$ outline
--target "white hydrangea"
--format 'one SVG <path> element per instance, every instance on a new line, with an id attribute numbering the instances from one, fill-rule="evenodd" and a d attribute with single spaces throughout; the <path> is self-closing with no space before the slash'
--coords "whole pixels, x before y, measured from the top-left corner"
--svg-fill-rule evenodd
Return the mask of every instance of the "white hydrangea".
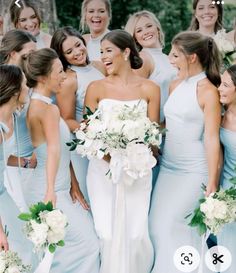
<path id="1" fill-rule="evenodd" d="M 38 223 L 34 220 L 30 220 L 29 224 L 31 225 L 32 230 L 28 236 L 33 243 L 36 247 L 44 245 L 46 242 L 48 229 L 48 225 L 44 223 Z"/>
<path id="2" fill-rule="evenodd" d="M 5 272 L 6 273 L 20 273 L 21 272 L 19 268 L 20 267 L 15 266 L 11 266 L 8 268 L 7 269 Z"/>
<path id="3" fill-rule="evenodd" d="M 0 273 L 4 273 L 4 272 L 6 268 L 6 264 L 4 259 L 0 256 Z"/>

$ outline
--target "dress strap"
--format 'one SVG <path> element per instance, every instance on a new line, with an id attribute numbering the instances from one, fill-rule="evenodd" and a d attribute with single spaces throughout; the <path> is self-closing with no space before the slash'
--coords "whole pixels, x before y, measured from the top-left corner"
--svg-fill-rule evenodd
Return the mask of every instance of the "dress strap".
<path id="1" fill-rule="evenodd" d="M 39 93 L 35 92 L 33 92 L 31 96 L 31 99 L 39 100 L 46 103 L 47 104 L 52 104 L 52 99 Z"/>

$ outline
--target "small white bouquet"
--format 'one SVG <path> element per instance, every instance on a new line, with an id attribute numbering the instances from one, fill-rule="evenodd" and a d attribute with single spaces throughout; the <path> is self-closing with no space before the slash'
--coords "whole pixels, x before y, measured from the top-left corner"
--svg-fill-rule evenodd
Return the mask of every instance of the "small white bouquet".
<path id="1" fill-rule="evenodd" d="M 225 29 L 221 29 L 223 30 L 219 30 L 214 37 L 214 41 L 215 41 L 222 57 L 225 68 L 228 68 L 236 59 L 236 49 L 234 45 L 231 41 L 226 38 L 226 33 Z"/>
<path id="2" fill-rule="evenodd" d="M 42 250 L 46 250 L 47 247 L 51 253 L 55 252 L 57 246 L 64 246 L 65 229 L 68 224 L 66 215 L 62 213 L 59 209 L 53 209 L 53 206 L 51 202 L 46 203 L 40 202 L 30 207 L 30 213 L 21 213 L 18 217 L 22 220 L 27 222 L 24 229 L 28 239 L 33 242 L 36 253 Z"/>
<path id="3" fill-rule="evenodd" d="M 0 251 L 0 273 L 23 273 L 30 272 L 31 268 L 32 267 L 28 265 L 24 265 L 16 252 L 13 252 L 9 250 L 10 251 L 4 252 L 6 251 Z"/>
<path id="4" fill-rule="evenodd" d="M 80 129 L 76 131 L 76 139 L 73 139 L 71 143 L 66 143 L 70 146 L 70 150 L 75 150 L 80 154 L 89 158 L 95 157 L 102 159 L 105 155 L 109 154 L 111 158 L 109 166 L 110 168 L 109 173 L 114 183 L 118 182 L 121 174 L 122 174 L 121 170 L 124 171 L 127 177 L 127 183 L 132 184 L 134 180 L 136 180 L 148 174 L 151 169 L 155 166 L 156 160 L 153 155 L 150 147 L 152 146 L 159 147 L 161 143 L 163 130 L 161 130 L 156 122 L 151 122 L 149 118 L 146 115 L 146 109 L 141 102 L 131 107 L 127 105 L 117 105 L 113 107 L 111 113 L 108 115 L 104 115 L 103 109 L 97 109 L 93 114 L 88 107 L 87 110 L 86 121 L 82 122 Z"/>
<path id="5" fill-rule="evenodd" d="M 217 235 L 222 229 L 225 225 L 236 221 L 236 187 L 234 185 L 228 189 L 224 190 L 225 189 L 219 189 L 216 193 L 211 193 L 208 197 L 204 197 L 199 200 L 199 206 L 194 210 L 193 215 L 189 224 L 192 227 L 196 227 L 200 235 L 203 235 L 207 230 L 211 233 Z M 205 184 L 203 189 L 206 189 Z M 189 214 L 186 218 L 191 215 L 193 214 Z"/>

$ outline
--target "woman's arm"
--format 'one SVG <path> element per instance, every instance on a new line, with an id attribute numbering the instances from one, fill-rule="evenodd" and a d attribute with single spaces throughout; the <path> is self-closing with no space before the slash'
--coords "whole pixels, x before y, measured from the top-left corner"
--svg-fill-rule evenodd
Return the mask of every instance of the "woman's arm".
<path id="1" fill-rule="evenodd" d="M 5 233 L 4 232 L 1 221 L 1 217 L 0 219 L 0 251 L 2 250 L 6 251 L 9 250 L 9 246 L 7 241 L 7 237 Z"/>
<path id="2" fill-rule="evenodd" d="M 77 200 L 81 204 L 84 209 L 89 210 L 90 208 L 87 202 L 84 198 L 83 194 L 80 189 L 79 184 L 76 178 L 73 167 L 72 163 L 70 161 L 70 165 L 71 181 L 71 185 L 70 194 L 73 202 L 75 203 Z"/>
<path id="3" fill-rule="evenodd" d="M 204 139 L 205 148 L 208 167 L 208 182 L 207 186 L 206 195 L 207 196 L 211 193 L 216 191 L 218 187 L 219 181 L 219 175 L 220 153 L 220 146 L 219 131 L 221 120 L 221 108 L 218 93 L 216 89 L 212 88 L 213 89 L 205 89 L 203 93 L 204 93 L 204 118 L 205 122 Z"/>
<path id="4" fill-rule="evenodd" d="M 63 83 L 62 87 L 56 97 L 58 108 L 59 106 L 60 114 L 67 124 L 71 132 L 74 132 L 78 127 L 79 129 L 80 123 L 76 120 L 75 113 L 76 100 L 77 80 L 75 74 L 75 72 L 68 70 L 67 73 L 67 77 L 65 81 Z"/>
<path id="5" fill-rule="evenodd" d="M 54 191 L 55 181 L 58 169 L 60 157 L 60 128 L 59 130 L 60 114 L 58 108 L 54 105 L 49 105 L 46 110 L 43 114 L 41 120 L 42 125 L 47 145 L 47 155 L 46 170 L 47 184 L 47 188 L 44 200 L 46 202 L 51 201 L 55 207 L 56 201 L 56 196 Z"/>
<path id="6" fill-rule="evenodd" d="M 160 87 L 153 82 L 149 80 L 146 80 L 146 86 L 145 88 L 148 95 L 148 112 L 147 114 L 150 120 L 159 123 L 160 119 Z"/>

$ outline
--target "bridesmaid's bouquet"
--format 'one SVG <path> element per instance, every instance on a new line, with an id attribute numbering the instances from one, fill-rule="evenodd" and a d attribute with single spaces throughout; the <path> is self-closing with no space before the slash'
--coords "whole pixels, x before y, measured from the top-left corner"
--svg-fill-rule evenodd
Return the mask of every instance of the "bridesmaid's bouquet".
<path id="1" fill-rule="evenodd" d="M 70 150 L 75 150 L 80 154 L 89 158 L 95 157 L 101 159 L 106 155 L 110 154 L 109 172 L 108 172 L 114 183 L 118 183 L 121 173 L 121 169 L 127 175 L 125 180 L 128 184 L 132 184 L 137 179 L 146 176 L 150 171 L 152 167 L 156 165 L 156 160 L 152 153 L 151 148 L 152 146 L 159 147 L 161 143 L 163 130 L 161 130 L 156 122 L 151 122 L 149 118 L 146 115 L 146 105 L 142 104 L 142 99 L 140 102 L 134 106 L 122 105 L 115 105 L 109 115 L 104 115 L 102 108 L 96 110 L 94 113 L 87 107 L 87 113 L 84 117 L 86 121 L 82 122 L 79 130 L 75 132 L 76 138 L 69 143 L 66 143 L 70 146 Z"/>
<path id="2" fill-rule="evenodd" d="M 23 273 L 30 272 L 31 268 L 32 267 L 28 265 L 24 265 L 16 252 L 13 252 L 9 250 L 10 251 L 4 252 L 6 251 L 0 251 L 0 273 Z"/>
<path id="3" fill-rule="evenodd" d="M 192 215 L 191 222 L 188 224 L 192 227 L 196 227 L 200 235 L 202 235 L 208 231 L 213 234 L 217 235 L 222 229 L 225 225 L 236 221 L 236 177 L 230 180 L 235 184 L 228 189 L 224 190 L 225 189 L 219 189 L 216 193 L 211 193 L 208 197 L 204 197 L 199 200 L 199 206 L 195 209 L 193 213 L 187 216 L 186 218 Z M 203 184 L 203 190 L 205 191 L 206 187 Z"/>
<path id="4" fill-rule="evenodd" d="M 29 240 L 33 242 L 36 253 L 42 250 L 46 250 L 47 247 L 51 253 L 55 252 L 57 246 L 64 246 L 65 229 L 68 224 L 67 221 L 67 217 L 58 209 L 54 209 L 51 201 L 46 204 L 42 202 L 38 202 L 40 203 L 35 204 L 30 207 L 30 213 L 21 213 L 18 217 L 22 220 L 27 222 L 24 228 L 26 235 Z"/>
<path id="5" fill-rule="evenodd" d="M 223 62 L 224 68 L 227 68 L 232 65 L 232 64 L 236 59 L 236 49 L 234 45 L 231 41 L 226 38 L 226 34 L 225 29 L 222 29 L 221 31 L 220 29 L 214 37 L 214 40 L 216 43 L 221 55 Z"/>

